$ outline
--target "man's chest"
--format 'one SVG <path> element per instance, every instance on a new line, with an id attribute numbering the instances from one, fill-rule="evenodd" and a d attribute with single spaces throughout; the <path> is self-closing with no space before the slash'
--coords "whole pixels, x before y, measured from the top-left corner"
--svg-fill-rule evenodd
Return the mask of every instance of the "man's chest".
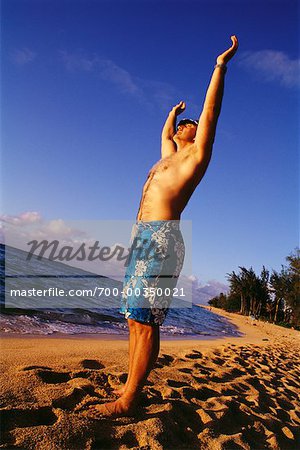
<path id="1" fill-rule="evenodd" d="M 150 170 L 148 175 L 152 178 L 161 179 L 168 179 L 170 178 L 174 180 L 174 178 L 179 179 L 185 177 L 189 177 L 195 170 L 196 161 L 192 153 L 188 152 L 184 153 L 176 153 L 160 160 L 156 163 L 153 166 Z"/>

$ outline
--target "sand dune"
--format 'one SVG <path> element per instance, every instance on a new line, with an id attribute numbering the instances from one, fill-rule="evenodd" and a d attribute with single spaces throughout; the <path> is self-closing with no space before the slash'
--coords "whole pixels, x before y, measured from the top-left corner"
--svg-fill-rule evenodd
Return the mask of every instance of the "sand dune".
<path id="1" fill-rule="evenodd" d="M 256 449 L 300 449 L 300 398 L 299 332 L 267 324 L 250 325 L 246 318 L 224 313 L 245 333 L 244 337 L 206 341 L 163 341 L 160 356 L 144 390 L 140 408 L 135 416 L 128 418 L 89 420 L 82 413 L 89 405 L 114 398 L 112 390 L 126 381 L 127 359 L 127 341 L 112 341 L 100 339 L 6 338 L 2 339 L 3 371 L 1 379 L 2 435 L 1 448 L 46 449 L 68 450 L 75 449 L 144 449 L 207 449 L 211 450 Z"/>

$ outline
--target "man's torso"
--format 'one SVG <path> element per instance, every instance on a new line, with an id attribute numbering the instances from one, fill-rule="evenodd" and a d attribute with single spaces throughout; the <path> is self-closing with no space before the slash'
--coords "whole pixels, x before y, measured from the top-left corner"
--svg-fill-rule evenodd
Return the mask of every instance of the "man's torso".
<path id="1" fill-rule="evenodd" d="M 199 170 L 199 162 L 196 155 L 195 146 L 182 150 L 160 160 L 153 166 L 149 172 L 148 177 L 144 185 L 137 220 L 149 221 L 160 220 L 179 220 L 181 214 L 193 192 L 203 176 L 203 171 Z"/>

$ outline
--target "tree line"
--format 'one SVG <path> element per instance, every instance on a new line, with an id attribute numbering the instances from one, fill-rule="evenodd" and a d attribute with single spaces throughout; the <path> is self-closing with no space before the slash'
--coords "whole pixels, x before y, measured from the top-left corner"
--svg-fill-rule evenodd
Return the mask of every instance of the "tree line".
<path id="1" fill-rule="evenodd" d="M 287 266 L 282 265 L 280 273 L 274 270 L 270 273 L 263 265 L 260 275 L 256 275 L 252 267 L 248 269 L 239 265 L 240 272 L 235 274 L 234 270 L 226 275 L 229 282 L 229 290 L 228 294 L 221 294 L 208 301 L 209 305 L 229 311 L 252 316 L 274 323 L 300 329 L 300 250 L 297 248 L 292 254 L 286 257 L 288 264 Z"/>

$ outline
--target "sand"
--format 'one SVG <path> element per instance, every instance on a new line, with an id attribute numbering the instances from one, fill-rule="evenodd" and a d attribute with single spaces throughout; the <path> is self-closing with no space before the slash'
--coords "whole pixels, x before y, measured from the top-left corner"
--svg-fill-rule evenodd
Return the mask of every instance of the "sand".
<path id="1" fill-rule="evenodd" d="M 145 386 L 140 408 L 134 417 L 113 419 L 103 418 L 96 422 L 83 416 L 82 411 L 90 404 L 112 398 L 112 389 L 125 381 L 128 361 L 126 340 L 112 340 L 99 338 L 5 337 L 1 340 L 2 360 L 1 391 L 2 440 L 0 448 L 14 448 L 46 450 L 101 449 L 195 449 L 212 450 L 247 449 L 256 450 L 265 449 L 300 449 L 300 399 L 299 332 L 264 323 L 251 324 L 251 320 L 236 314 L 225 313 L 212 307 L 212 311 L 225 316 L 243 332 L 244 336 L 210 340 L 168 340 L 162 341 L 159 359 Z"/>

